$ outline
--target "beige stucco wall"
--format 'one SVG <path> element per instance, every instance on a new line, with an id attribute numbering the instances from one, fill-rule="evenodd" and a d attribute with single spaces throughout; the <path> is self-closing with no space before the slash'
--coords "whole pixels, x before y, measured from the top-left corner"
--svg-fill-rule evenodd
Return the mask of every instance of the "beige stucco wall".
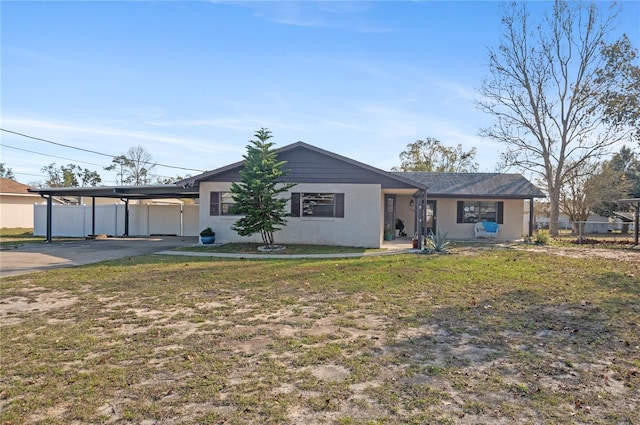
<path id="1" fill-rule="evenodd" d="M 339 245 L 376 248 L 380 246 L 381 240 L 380 232 L 381 214 L 380 197 L 381 189 L 380 185 L 347 184 L 313 184 L 307 183 L 294 186 L 290 192 L 345 193 L 345 218 L 295 217 L 287 217 L 287 225 L 281 230 L 275 233 L 275 243 L 298 243 L 322 245 Z M 216 242 L 228 243 L 235 242 L 262 242 L 260 235 L 256 234 L 251 237 L 241 237 L 231 228 L 239 216 L 209 216 L 210 191 L 230 191 L 230 183 L 210 182 L 202 182 L 200 186 L 200 229 L 211 227 L 216 233 Z M 288 205 L 287 211 L 291 210 Z"/>
<path id="2" fill-rule="evenodd" d="M 2 194 L 0 197 L 0 228 L 33 228 L 33 205 L 38 202 L 42 202 L 42 198 L 38 195 L 23 195 L 19 194 L 11 195 Z"/>
<path id="3" fill-rule="evenodd" d="M 461 224 L 457 223 L 457 201 L 460 199 L 435 199 L 436 203 L 436 210 L 435 214 L 437 227 L 444 231 L 448 232 L 448 238 L 462 240 L 474 238 L 474 224 Z M 495 199 L 495 201 L 500 201 L 504 202 L 504 222 L 501 226 L 499 239 L 512 240 L 521 238 L 524 233 L 528 232 L 528 209 L 525 211 L 526 204 L 524 200 L 509 200 Z M 405 225 L 405 231 L 409 237 L 416 235 L 415 214 L 415 206 L 409 206 L 412 196 L 404 195 L 396 195 L 396 217 L 402 219 Z M 476 199 L 466 199 L 465 200 L 473 201 Z"/>
<path id="4" fill-rule="evenodd" d="M 440 228 L 447 231 L 449 239 L 474 239 L 474 224 L 470 223 L 457 223 L 457 199 L 437 199 L 437 209 L 436 213 L 437 225 Z M 523 226 L 524 200 L 506 200 L 496 199 L 495 201 L 504 201 L 504 223 L 500 225 L 500 231 L 498 239 L 513 240 L 521 238 L 524 231 Z M 465 201 L 474 201 L 474 199 L 465 199 Z M 481 200 L 486 202 L 486 199 Z"/>

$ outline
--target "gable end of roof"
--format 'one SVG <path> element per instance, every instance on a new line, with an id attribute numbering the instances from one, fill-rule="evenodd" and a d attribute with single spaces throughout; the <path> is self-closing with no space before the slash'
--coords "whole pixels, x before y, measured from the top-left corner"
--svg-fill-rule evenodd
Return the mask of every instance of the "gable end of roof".
<path id="1" fill-rule="evenodd" d="M 405 187 L 412 187 L 418 189 L 424 189 L 423 185 L 416 181 L 371 166 L 329 151 L 317 147 L 300 141 L 275 150 L 278 155 L 286 155 L 294 152 L 298 150 L 305 150 L 339 162 L 379 176 L 384 180 L 397 182 Z M 240 161 L 235 163 L 177 182 L 178 185 L 191 187 L 225 173 L 238 171 L 243 167 L 244 161 Z"/>

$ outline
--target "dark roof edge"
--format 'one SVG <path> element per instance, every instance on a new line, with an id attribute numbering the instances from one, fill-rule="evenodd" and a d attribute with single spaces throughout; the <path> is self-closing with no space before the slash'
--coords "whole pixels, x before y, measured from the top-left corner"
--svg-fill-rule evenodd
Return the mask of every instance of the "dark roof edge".
<path id="1" fill-rule="evenodd" d="M 30 188 L 29 192 L 42 195 L 59 196 L 79 196 L 113 198 L 120 198 L 153 199 L 156 197 L 186 197 L 180 195 L 188 195 L 193 193 L 193 190 L 175 185 L 142 185 L 138 186 L 109 186 L 87 187 L 64 187 L 42 188 Z"/>
<path id="2" fill-rule="evenodd" d="M 484 194 L 480 195 L 470 194 L 461 194 L 439 193 L 428 193 L 428 197 L 433 199 L 434 198 L 461 199 L 521 199 L 542 198 L 546 198 L 546 195 L 516 195 L 494 194 Z"/>

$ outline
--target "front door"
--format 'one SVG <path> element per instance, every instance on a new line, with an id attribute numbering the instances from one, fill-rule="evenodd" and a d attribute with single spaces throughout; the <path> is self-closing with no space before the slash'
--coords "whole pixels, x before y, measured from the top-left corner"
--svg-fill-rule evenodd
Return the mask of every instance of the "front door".
<path id="1" fill-rule="evenodd" d="M 424 210 L 425 218 L 424 216 L 425 230 L 427 236 L 431 230 L 434 234 L 436 230 L 436 200 L 427 200 L 426 204 L 426 208 Z"/>

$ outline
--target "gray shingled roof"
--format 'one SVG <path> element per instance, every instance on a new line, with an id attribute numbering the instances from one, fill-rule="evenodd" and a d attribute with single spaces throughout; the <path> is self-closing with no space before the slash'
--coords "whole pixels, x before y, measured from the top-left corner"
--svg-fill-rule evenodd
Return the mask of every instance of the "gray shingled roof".
<path id="1" fill-rule="evenodd" d="M 430 172 L 395 172 L 392 173 L 413 180 L 427 186 L 427 196 L 432 197 L 494 197 L 518 199 L 522 198 L 545 197 L 544 193 L 520 174 L 482 173 L 452 173 Z"/>

